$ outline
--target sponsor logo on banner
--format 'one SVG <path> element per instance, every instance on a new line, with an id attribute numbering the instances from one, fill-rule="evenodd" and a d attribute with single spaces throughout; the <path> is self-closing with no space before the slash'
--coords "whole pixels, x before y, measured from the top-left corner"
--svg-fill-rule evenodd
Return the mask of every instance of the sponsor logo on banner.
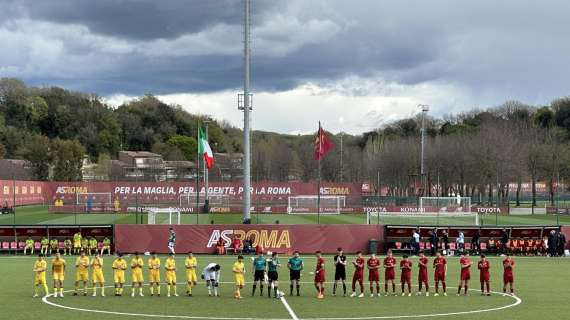
<path id="1" fill-rule="evenodd" d="M 321 195 L 350 195 L 350 189 L 347 187 L 321 187 L 320 190 L 321 191 Z"/>
<path id="2" fill-rule="evenodd" d="M 210 213 L 229 213 L 231 212 L 231 208 L 229 207 L 210 207 Z"/>
<path id="3" fill-rule="evenodd" d="M 85 186 L 58 186 L 56 190 L 56 194 L 71 194 L 82 193 L 86 193 L 88 192 L 88 188 Z"/>
<path id="4" fill-rule="evenodd" d="M 221 237 L 224 241 L 227 248 L 232 244 L 232 239 L 238 239 L 243 242 L 246 238 L 252 240 L 252 244 L 255 248 L 258 244 L 264 248 L 291 248 L 291 242 L 289 230 L 264 229 L 260 230 L 239 230 L 241 229 L 225 230 L 216 229 L 211 232 L 207 245 L 208 248 L 213 248 Z"/>

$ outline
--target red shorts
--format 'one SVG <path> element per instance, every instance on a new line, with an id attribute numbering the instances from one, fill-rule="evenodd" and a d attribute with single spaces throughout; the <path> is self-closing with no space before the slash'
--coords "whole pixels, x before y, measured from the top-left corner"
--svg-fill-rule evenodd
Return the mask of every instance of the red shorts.
<path id="1" fill-rule="evenodd" d="M 482 282 L 486 282 L 490 281 L 490 274 L 488 273 L 481 273 L 480 276 L 480 281 Z"/>
<path id="2" fill-rule="evenodd" d="M 392 269 L 387 269 L 385 272 L 385 281 L 391 280 L 395 280 L 395 271 Z"/>
<path id="3" fill-rule="evenodd" d="M 317 283 L 324 283 L 325 281 L 325 272 L 326 271 L 322 270 L 317 273 L 315 273 L 314 282 Z"/>
<path id="4" fill-rule="evenodd" d="M 364 276 L 363 272 L 355 272 L 353 275 L 353 282 L 363 282 Z"/>
<path id="5" fill-rule="evenodd" d="M 375 272 L 369 272 L 369 277 L 368 279 L 370 282 L 375 281 L 379 281 L 379 272 L 377 271 Z"/>
<path id="6" fill-rule="evenodd" d="M 418 282 L 426 282 L 427 284 L 428 280 L 428 275 L 427 270 L 423 271 L 420 271 L 418 275 Z"/>
<path id="7" fill-rule="evenodd" d="M 514 278 L 513 274 L 504 274 L 503 277 L 503 281 L 505 284 L 508 283 L 514 283 Z"/>
<path id="8" fill-rule="evenodd" d="M 470 271 L 468 270 L 462 270 L 461 273 L 460 280 L 470 280 Z"/>
<path id="9" fill-rule="evenodd" d="M 411 283 L 411 273 L 402 273 L 401 276 L 401 281 L 402 285 L 404 283 L 409 283 L 407 284 Z"/>
<path id="10" fill-rule="evenodd" d="M 440 273 L 437 272 L 434 274 L 434 278 L 437 283 L 437 281 L 441 281 L 445 282 L 445 273 Z"/>

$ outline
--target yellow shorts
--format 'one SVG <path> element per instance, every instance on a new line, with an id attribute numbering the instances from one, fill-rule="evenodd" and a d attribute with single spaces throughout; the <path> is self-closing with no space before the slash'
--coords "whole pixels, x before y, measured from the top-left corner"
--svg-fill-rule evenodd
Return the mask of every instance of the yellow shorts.
<path id="1" fill-rule="evenodd" d="M 74 242 L 73 245 L 74 248 L 81 248 L 81 243 L 79 242 Z"/>
<path id="2" fill-rule="evenodd" d="M 103 273 L 100 269 L 99 271 L 94 271 L 93 274 L 93 282 L 96 283 L 103 283 L 105 282 Z"/>
<path id="3" fill-rule="evenodd" d="M 244 286 L 245 284 L 245 277 L 242 275 L 235 275 L 234 278 L 235 278 L 235 282 L 236 286 Z"/>
<path id="4" fill-rule="evenodd" d="M 35 278 L 35 282 L 34 280 L 35 285 L 44 284 L 46 284 L 46 279 L 45 274 L 41 275 L 36 275 Z"/>
<path id="5" fill-rule="evenodd" d="M 150 283 L 156 283 L 160 282 L 160 270 L 155 269 L 151 269 L 149 273 L 150 279 Z"/>
<path id="6" fill-rule="evenodd" d="M 125 283 L 125 276 L 124 272 L 120 273 L 115 273 L 114 276 L 114 283 L 118 283 L 123 284 Z"/>
<path id="7" fill-rule="evenodd" d="M 195 271 L 193 270 L 189 271 L 186 271 L 186 276 L 187 282 L 192 282 L 196 283 L 197 281 L 197 276 Z"/>
<path id="8" fill-rule="evenodd" d="M 87 271 L 79 271 L 81 272 L 76 272 L 76 281 L 89 281 L 89 275 Z"/>
<path id="9" fill-rule="evenodd" d="M 64 281 L 65 275 L 63 272 L 56 272 L 58 273 L 53 273 L 53 275 L 52 276 L 54 281 Z"/>
<path id="10" fill-rule="evenodd" d="M 143 275 L 142 270 L 138 269 L 132 271 L 132 282 L 144 282 L 144 278 Z"/>
<path id="11" fill-rule="evenodd" d="M 102 250 L 110 250 L 110 246 L 104 246 L 103 245 Z"/>
<path id="12" fill-rule="evenodd" d="M 166 283 L 173 283 L 175 284 L 177 280 L 176 279 L 176 273 L 172 271 L 166 271 L 165 273 L 165 277 Z"/>

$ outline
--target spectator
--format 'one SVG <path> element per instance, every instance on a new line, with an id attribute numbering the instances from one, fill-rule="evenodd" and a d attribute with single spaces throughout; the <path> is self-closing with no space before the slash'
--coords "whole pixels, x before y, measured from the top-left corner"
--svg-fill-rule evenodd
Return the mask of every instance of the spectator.
<path id="1" fill-rule="evenodd" d="M 457 238 L 456 239 L 457 247 L 459 252 L 462 254 L 464 253 L 465 245 L 465 238 L 464 233 L 460 230 Z"/>
<path id="2" fill-rule="evenodd" d="M 242 244 L 240 239 L 238 238 L 234 238 L 232 242 L 232 247 L 235 255 L 236 254 L 240 253 L 241 255 L 242 249 Z"/>
<path id="3" fill-rule="evenodd" d="M 418 255 L 420 250 L 420 245 L 421 237 L 420 239 L 419 229 L 415 229 L 413 232 L 412 239 L 412 247 L 414 254 L 414 255 Z"/>
<path id="4" fill-rule="evenodd" d="M 553 257 L 556 256 L 556 250 L 558 241 L 557 236 L 555 230 L 551 230 L 550 234 L 548 238 L 548 244 L 547 249 L 548 247 L 548 252 L 549 256 Z"/>
<path id="5" fill-rule="evenodd" d="M 253 243 L 251 239 L 245 239 L 243 243 L 243 253 L 246 254 L 250 254 L 254 252 L 253 245 Z"/>
<path id="6" fill-rule="evenodd" d="M 225 253 L 225 244 L 224 240 L 220 237 L 218 241 L 217 240 L 216 249 L 216 254 L 220 255 L 224 255 Z"/>
<path id="7" fill-rule="evenodd" d="M 501 250 L 502 254 L 506 254 L 508 250 L 509 236 L 509 235 L 506 229 L 504 229 L 502 230 L 501 239 Z"/>
<path id="8" fill-rule="evenodd" d="M 495 239 L 494 238 L 490 238 L 488 244 L 488 251 L 491 252 L 496 253 L 497 251 L 497 244 Z"/>
<path id="9" fill-rule="evenodd" d="M 442 241 L 444 245 L 443 250 L 444 248 L 445 253 L 443 254 L 447 254 L 447 253 L 449 249 L 449 240 L 448 231 L 444 229 L 442 237 Z"/>
<path id="10" fill-rule="evenodd" d="M 480 252 L 480 231 L 477 229 L 475 232 L 474 236 L 472 238 L 472 250 L 476 253 L 474 254 L 479 254 Z"/>
<path id="11" fill-rule="evenodd" d="M 564 252 L 566 241 L 565 235 L 562 232 L 558 231 L 558 248 L 557 248 L 559 257 L 560 256 L 564 256 Z"/>
<path id="12" fill-rule="evenodd" d="M 430 235 L 431 253 L 432 256 L 435 256 L 436 253 L 438 248 L 438 243 L 437 230 L 435 227 L 434 229 L 430 231 L 429 235 Z"/>

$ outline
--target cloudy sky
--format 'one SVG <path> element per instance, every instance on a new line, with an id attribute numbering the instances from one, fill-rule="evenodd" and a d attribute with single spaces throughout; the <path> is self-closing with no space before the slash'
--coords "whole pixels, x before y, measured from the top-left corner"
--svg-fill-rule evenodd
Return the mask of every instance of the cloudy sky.
<path id="1" fill-rule="evenodd" d="M 570 94 L 570 42 L 568 38 L 569 1 L 491 0 L 470 1 L 290 0 L 284 1 L 252 0 L 252 86 L 254 93 L 253 128 L 289 133 L 314 131 L 318 120 L 327 130 L 360 133 L 392 120 L 418 113 L 417 104 L 429 104 L 432 113 L 439 116 L 464 110 L 496 106 L 507 100 L 517 99 L 533 105 L 549 103 L 552 99 Z M 242 85 L 242 0 L 0 0 L 0 77 L 16 77 L 34 85 L 58 85 L 74 90 L 98 93 L 114 105 L 147 93 L 158 95 L 165 101 L 179 104 L 191 112 L 211 115 L 241 126 L 242 115 L 237 109 L 237 94 Z"/>

